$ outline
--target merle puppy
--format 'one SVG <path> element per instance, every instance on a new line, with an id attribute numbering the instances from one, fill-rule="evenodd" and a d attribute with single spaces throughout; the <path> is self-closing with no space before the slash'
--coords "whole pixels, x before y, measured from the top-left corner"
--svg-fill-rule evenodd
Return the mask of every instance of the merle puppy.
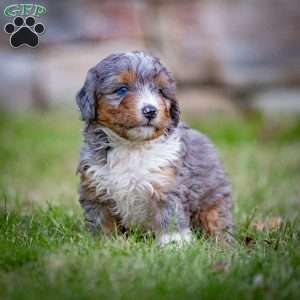
<path id="1" fill-rule="evenodd" d="M 174 79 L 168 70 L 160 63 L 159 59 L 143 52 L 130 52 L 110 55 L 88 71 L 86 80 L 76 99 L 85 125 L 84 134 L 84 143 L 82 148 L 78 170 L 81 180 L 79 201 L 85 212 L 87 222 L 93 231 L 108 234 L 133 228 L 153 231 L 160 246 L 173 242 L 182 243 L 192 241 L 191 229 L 200 229 L 222 241 L 230 234 L 233 224 L 231 212 L 232 204 L 231 191 L 222 166 L 214 147 L 207 137 L 180 122 L 180 110 L 176 96 Z"/>

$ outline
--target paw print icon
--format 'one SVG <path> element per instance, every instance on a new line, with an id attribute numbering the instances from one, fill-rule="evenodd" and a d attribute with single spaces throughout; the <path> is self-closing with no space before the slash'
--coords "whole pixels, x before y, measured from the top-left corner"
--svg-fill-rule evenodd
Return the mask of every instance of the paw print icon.
<path id="1" fill-rule="evenodd" d="M 12 47 L 17 48 L 23 45 L 26 45 L 33 48 L 38 46 L 39 42 L 39 35 L 43 34 L 45 29 L 44 25 L 41 23 L 36 23 L 35 17 L 29 16 L 25 20 L 19 16 L 14 19 L 13 23 L 7 23 L 4 28 L 5 32 L 11 35 L 10 39 L 10 43 Z"/>

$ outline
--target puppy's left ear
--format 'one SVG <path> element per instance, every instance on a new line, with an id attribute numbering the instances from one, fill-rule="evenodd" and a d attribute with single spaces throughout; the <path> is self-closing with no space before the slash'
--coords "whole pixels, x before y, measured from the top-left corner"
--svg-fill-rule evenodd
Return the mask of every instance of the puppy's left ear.
<path id="1" fill-rule="evenodd" d="M 169 101 L 171 101 L 170 111 L 170 115 L 173 123 L 174 128 L 175 126 L 176 128 L 178 124 L 180 119 L 180 109 L 179 104 L 176 98 L 173 98 Z"/>
<path id="2" fill-rule="evenodd" d="M 160 70 L 157 72 L 159 73 L 158 80 L 158 85 L 161 86 L 161 91 L 164 97 L 170 100 L 170 116 L 172 120 L 172 125 L 176 128 L 180 120 L 180 109 L 179 104 L 176 98 L 176 83 L 174 79 L 172 74 L 166 68 L 162 66 L 159 60 L 157 58 L 157 65 L 158 63 Z"/>
<path id="3" fill-rule="evenodd" d="M 96 71 L 92 69 L 88 72 L 86 80 L 83 87 L 81 89 L 78 93 L 76 97 L 76 102 L 80 110 L 82 120 L 88 122 L 95 120 L 95 114 L 96 106 L 95 108 L 96 98 L 96 87 L 97 75 Z"/>

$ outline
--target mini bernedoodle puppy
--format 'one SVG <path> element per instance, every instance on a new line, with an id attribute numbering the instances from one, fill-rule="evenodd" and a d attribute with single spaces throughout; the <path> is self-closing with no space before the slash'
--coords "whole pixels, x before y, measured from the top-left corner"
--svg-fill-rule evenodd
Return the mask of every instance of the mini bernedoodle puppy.
<path id="1" fill-rule="evenodd" d="M 133 228 L 153 231 L 160 246 L 173 242 L 181 244 L 192 240 L 192 229 L 200 229 L 218 239 L 225 240 L 231 235 L 233 224 L 231 211 L 232 207 L 231 190 L 220 161 L 214 147 L 207 137 L 180 122 L 180 111 L 175 91 L 175 82 L 170 73 L 157 58 L 142 52 L 130 52 L 110 55 L 88 71 L 86 80 L 76 99 L 82 118 L 85 122 L 84 139 L 78 170 L 81 178 L 80 189 L 80 204 L 84 208 L 88 225 L 95 232 L 99 231 L 108 234 Z"/>

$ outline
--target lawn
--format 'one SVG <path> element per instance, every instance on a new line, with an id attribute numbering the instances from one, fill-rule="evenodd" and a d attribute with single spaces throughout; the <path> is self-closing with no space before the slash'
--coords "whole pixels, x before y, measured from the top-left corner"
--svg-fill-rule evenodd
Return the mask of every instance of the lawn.
<path id="1" fill-rule="evenodd" d="M 241 299 L 299 299 L 300 279 L 300 122 L 295 120 L 280 120 L 268 122 L 257 116 L 230 119 L 222 117 L 189 121 L 192 126 L 208 134 L 217 145 L 232 183 L 235 200 L 234 216 L 236 221 L 235 242 L 232 248 L 224 248 L 198 233 L 196 241 L 184 248 L 158 248 L 151 235 L 142 235 L 137 232 L 130 233 L 128 237 L 117 236 L 112 239 L 101 237 L 94 238 L 85 229 L 81 210 L 77 201 L 78 178 L 74 175 L 81 141 L 80 132 L 81 125 L 75 112 L 54 111 L 47 113 L 32 113 L 24 115 L 1 114 L 0 123 L 0 277 L 0 299 L 59 299 Z"/>

